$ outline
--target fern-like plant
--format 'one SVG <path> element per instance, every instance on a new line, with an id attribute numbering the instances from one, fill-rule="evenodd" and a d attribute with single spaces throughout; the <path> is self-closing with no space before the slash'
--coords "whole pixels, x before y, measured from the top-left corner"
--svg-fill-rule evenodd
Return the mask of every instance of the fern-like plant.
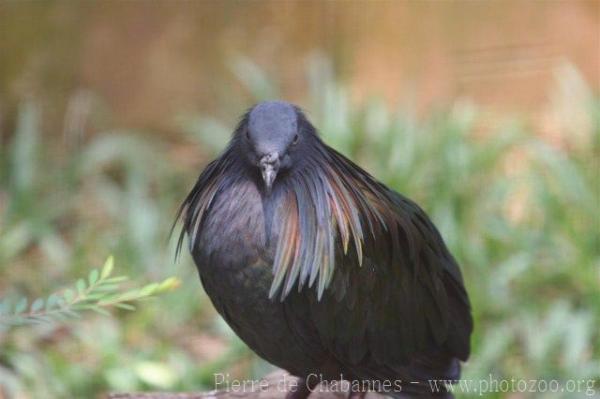
<path id="1" fill-rule="evenodd" d="M 114 260 L 111 255 L 106 261 L 101 269 L 93 269 L 86 279 L 80 278 L 74 286 L 51 294 L 46 298 L 37 298 L 30 303 L 26 297 L 19 298 L 18 300 L 0 299 L 0 333 L 16 326 L 55 322 L 80 317 L 80 313 L 87 311 L 93 311 L 105 315 L 109 315 L 108 309 L 114 307 L 127 310 L 135 310 L 133 303 L 146 299 L 173 289 L 179 285 L 179 281 L 172 277 L 161 282 L 148 284 L 140 288 L 123 290 L 120 284 L 129 279 L 125 276 L 113 276 Z"/>

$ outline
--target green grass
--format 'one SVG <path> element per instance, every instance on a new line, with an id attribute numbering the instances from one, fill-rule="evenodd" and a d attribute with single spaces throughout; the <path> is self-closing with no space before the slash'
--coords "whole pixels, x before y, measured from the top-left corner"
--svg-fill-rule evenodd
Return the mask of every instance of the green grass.
<path id="1" fill-rule="evenodd" d="M 174 243 L 167 240 L 176 209 L 205 163 L 222 148 L 232 128 L 233 117 L 226 122 L 197 115 L 181 116 L 182 136 L 168 142 L 158 136 L 129 131 L 113 131 L 95 135 L 82 143 L 56 134 L 46 137 L 41 126 L 43 117 L 32 103 L 20 108 L 17 128 L 6 147 L 0 149 L 0 298 L 43 297 L 70 285 L 113 253 L 121 273 L 129 275 L 135 285 L 175 276 L 184 283 L 176 290 L 140 305 L 135 312 L 115 310 L 112 317 L 88 314 L 79 320 L 23 327 L 0 333 L 0 384 L 8 392 L 23 398 L 94 397 L 106 391 L 151 390 L 195 390 L 212 388 L 213 372 L 227 371 L 238 376 L 262 376 L 270 367 L 255 358 L 219 319 L 203 292 L 188 255 L 174 263 Z M 420 203 L 434 219 L 463 268 L 475 315 L 472 358 L 464 368 L 464 378 L 498 378 L 591 379 L 600 377 L 600 256 L 599 201 L 600 107 L 596 95 L 572 97 L 591 127 L 556 143 L 543 139 L 528 120 L 491 114 L 463 101 L 418 118 L 407 108 L 395 110 L 376 99 L 357 105 L 351 102 L 348 90 L 336 82 L 322 60 L 309 66 L 310 93 L 304 104 L 326 141 L 354 159 L 387 184 Z M 246 60 L 233 67 L 252 99 L 277 96 L 279 85 Z M 223 104 L 222 115 L 237 115 L 249 102 Z M 199 156 L 187 156 L 191 145 Z M 545 397 L 549 395 L 526 394 L 522 397 Z"/>

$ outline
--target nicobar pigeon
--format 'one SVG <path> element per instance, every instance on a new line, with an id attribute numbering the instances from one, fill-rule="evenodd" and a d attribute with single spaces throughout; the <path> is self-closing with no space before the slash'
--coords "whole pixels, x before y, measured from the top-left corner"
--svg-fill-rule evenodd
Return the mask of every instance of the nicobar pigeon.
<path id="1" fill-rule="evenodd" d="M 305 399 L 317 382 L 347 380 L 378 391 L 397 397 L 452 397 L 442 387 L 431 388 L 430 380 L 454 380 L 459 378 L 461 361 L 468 359 L 473 325 L 468 297 L 459 268 L 437 229 L 418 205 L 387 187 L 344 156 L 323 142 L 305 115 L 298 107 L 281 100 L 258 103 L 243 116 L 224 152 L 206 167 L 182 205 L 178 215 L 183 225 L 178 247 L 179 252 L 185 234 L 203 285 L 217 310 L 240 338 L 261 357 L 306 381 L 289 397 Z"/>

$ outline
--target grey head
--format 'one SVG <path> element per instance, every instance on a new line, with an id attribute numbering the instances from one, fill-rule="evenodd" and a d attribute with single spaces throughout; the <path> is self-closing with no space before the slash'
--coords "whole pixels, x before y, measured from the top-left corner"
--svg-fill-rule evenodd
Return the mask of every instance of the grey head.
<path id="1" fill-rule="evenodd" d="M 245 129 L 245 136 L 246 148 L 248 158 L 253 165 L 259 168 L 265 185 L 266 191 L 270 191 L 279 172 L 284 169 L 290 168 L 293 164 L 294 156 L 298 149 L 298 145 L 301 140 L 301 129 L 299 129 L 299 117 L 301 113 L 297 107 L 284 101 L 265 101 L 254 106 L 249 112 Z"/>

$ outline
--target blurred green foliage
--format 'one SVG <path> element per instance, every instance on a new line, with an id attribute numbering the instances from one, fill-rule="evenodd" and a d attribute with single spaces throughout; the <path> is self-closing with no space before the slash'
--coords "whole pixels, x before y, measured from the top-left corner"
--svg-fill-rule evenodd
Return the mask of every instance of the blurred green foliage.
<path id="1" fill-rule="evenodd" d="M 337 82 L 325 60 L 315 58 L 308 69 L 312 96 L 305 102 L 309 115 L 328 143 L 345 153 L 390 186 L 420 203 L 434 219 L 463 269 L 476 323 L 471 360 L 464 367 L 464 378 L 507 378 L 588 379 L 600 377 L 600 253 L 598 157 L 600 153 L 600 103 L 595 95 L 586 94 L 567 99 L 587 118 L 589 130 L 551 145 L 523 120 L 485 113 L 474 104 L 459 102 L 420 118 L 407 106 L 395 111 L 378 99 L 355 105 L 348 90 Z M 212 388 L 213 372 L 230 372 L 233 376 L 262 376 L 270 367 L 250 353 L 216 314 L 202 290 L 188 255 L 174 263 L 173 243 L 166 243 L 176 209 L 207 159 L 194 155 L 191 161 L 184 156 L 191 144 L 210 157 L 222 149 L 232 129 L 232 120 L 182 115 L 182 135 L 178 143 L 127 131 L 104 132 L 80 143 L 70 143 L 68 136 L 61 147 L 41 135 L 41 116 L 33 104 L 24 104 L 9 146 L 0 149 L 0 292 L 2 297 L 25 295 L 32 297 L 45 296 L 81 275 L 108 253 L 116 254 L 121 270 L 135 281 L 158 280 L 174 274 L 184 282 L 180 288 L 132 312 L 117 312 L 113 318 L 91 316 L 59 325 L 37 325 L 14 332 L 0 333 L 0 385 L 10 394 L 24 398 L 93 397 L 103 392 L 154 389 L 197 390 Z M 248 60 L 235 61 L 233 70 L 254 99 L 278 97 L 278 84 Z M 234 100 L 223 105 L 224 114 L 235 115 L 248 106 Z M 561 95 L 572 93 L 563 83 Z"/>

